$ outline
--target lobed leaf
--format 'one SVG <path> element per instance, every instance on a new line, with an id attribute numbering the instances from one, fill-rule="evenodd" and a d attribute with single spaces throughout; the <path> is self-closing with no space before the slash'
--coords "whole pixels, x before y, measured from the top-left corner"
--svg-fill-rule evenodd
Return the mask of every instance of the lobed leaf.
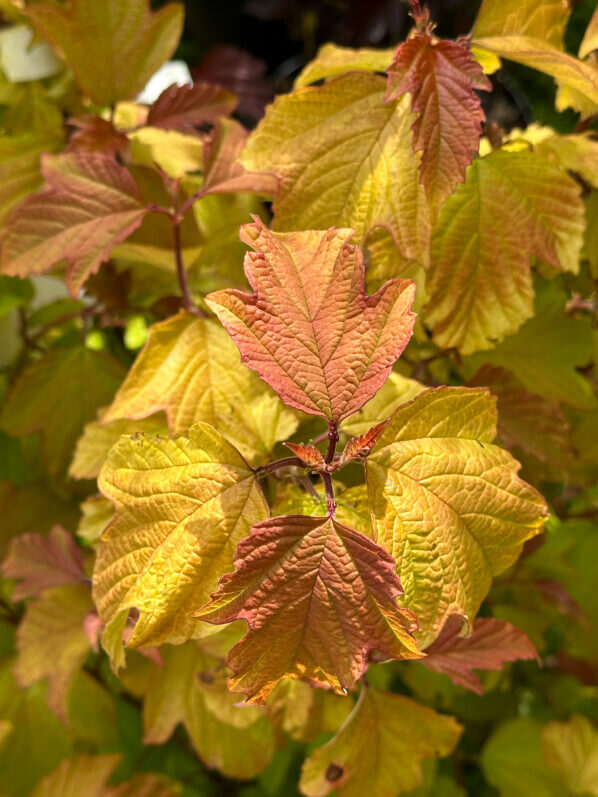
<path id="1" fill-rule="evenodd" d="M 103 642 L 117 667 L 123 663 L 122 636 L 131 609 L 138 619 L 127 642 L 128 647 L 135 648 L 167 642 L 178 644 L 203 634 L 205 629 L 190 614 L 208 600 L 220 577 L 232 567 L 234 549 L 253 524 L 268 516 L 267 505 L 252 472 L 235 448 L 210 426 L 199 422 L 190 430 L 189 437 L 153 438 L 143 434 L 122 438 L 111 450 L 98 482 L 102 493 L 114 503 L 117 513 L 101 537 L 93 578 L 94 601 L 106 626 Z"/>
<path id="2" fill-rule="evenodd" d="M 404 603 L 417 615 L 420 625 L 418 640 L 424 648 L 433 642 L 450 614 L 460 614 L 470 626 L 493 578 L 516 560 L 525 540 L 540 532 L 546 511 L 544 501 L 535 490 L 517 477 L 518 463 L 505 451 L 492 444 L 496 433 L 496 403 L 486 390 L 466 388 L 440 388 L 428 390 L 396 411 L 388 422 L 367 462 L 367 482 L 377 543 L 394 556 L 405 592 Z"/>
<path id="3" fill-rule="evenodd" d="M 367 793 L 382 797 L 394 797 L 398 794 L 416 788 L 423 780 L 422 762 L 426 758 L 449 755 L 457 743 L 463 729 L 455 719 L 440 714 L 403 696 L 368 688 L 363 690 L 353 713 L 337 735 L 328 744 L 316 749 L 303 765 L 300 784 L 301 792 L 309 797 L 324 797 L 334 790 L 338 797 L 359 797 Z"/>
<path id="4" fill-rule="evenodd" d="M 537 654 L 534 646 L 523 632 L 509 623 L 491 618 L 478 618 L 473 625 L 471 635 L 464 637 L 460 636 L 462 622 L 457 616 L 448 619 L 441 633 L 432 645 L 426 649 L 426 656 L 421 662 L 432 671 L 447 674 L 455 684 L 463 686 L 479 694 L 483 694 L 482 684 L 473 669 L 494 670 L 501 670 L 504 663 L 519 660 L 527 660 L 537 658 Z"/>
<path id="5" fill-rule="evenodd" d="M 466 180 L 442 206 L 433 237 L 433 268 L 430 279 L 426 321 L 433 329 L 435 341 L 443 348 L 457 347 L 464 354 L 490 348 L 504 337 L 517 331 L 523 322 L 533 315 L 533 289 L 529 256 L 535 255 L 558 270 L 577 273 L 584 229 L 584 213 L 578 185 L 564 172 L 533 153 L 497 151 L 475 160 L 468 170 Z"/>
<path id="6" fill-rule="evenodd" d="M 229 652 L 228 663 L 234 674 L 229 680 L 230 690 L 245 693 L 249 703 L 263 704 L 276 685 L 285 677 L 303 679 L 341 694 L 354 687 L 374 652 L 384 658 L 417 658 L 420 654 L 411 634 L 418 624 L 412 614 L 396 606 L 396 599 L 401 592 L 392 557 L 365 535 L 342 525 L 332 518 L 292 515 L 272 518 L 256 524 L 248 537 L 240 543 L 235 558 L 236 572 L 221 579 L 220 590 L 196 616 L 216 624 L 242 619 L 248 622 L 248 634 Z"/>
<path id="7" fill-rule="evenodd" d="M 113 248 L 139 226 L 147 212 L 136 184 L 128 170 L 118 164 L 113 157 L 97 152 L 75 152 L 58 156 L 46 155 L 42 161 L 42 171 L 47 183 L 41 192 L 29 196 L 16 210 L 3 240 L 2 269 L 4 273 L 22 277 L 31 274 L 40 274 L 65 262 L 67 273 L 66 279 L 71 294 L 76 297 L 81 287 L 109 256 Z"/>
<path id="8" fill-rule="evenodd" d="M 102 417 L 101 424 L 107 424 L 122 418 L 143 419 L 163 409 L 167 414 L 169 428 L 174 433 L 185 433 L 197 422 L 209 423 L 230 439 L 251 462 L 265 459 L 277 442 L 292 435 L 298 426 L 297 417 L 247 369 L 239 362 L 239 354 L 227 334 L 216 321 L 203 319 L 188 313 L 181 313 L 150 328 L 148 340 L 112 403 Z"/>
<path id="9" fill-rule="evenodd" d="M 395 58 L 388 70 L 387 101 L 398 99 L 407 92 L 411 94 L 411 110 L 417 115 L 412 127 L 414 150 L 423 152 L 420 164 L 420 178 L 431 206 L 436 210 L 443 200 L 453 192 L 456 184 L 464 181 L 466 168 L 478 152 L 484 114 L 479 97 L 475 93 L 474 89 L 490 91 L 492 86 L 467 47 L 460 43 L 446 40 L 435 40 L 428 32 L 412 36 L 398 47 Z"/>
<path id="10" fill-rule="evenodd" d="M 246 254 L 245 269 L 254 293 L 226 290 L 208 295 L 206 301 L 218 316 L 239 347 L 244 362 L 277 391 L 285 403 L 297 409 L 338 422 L 360 409 L 386 381 L 393 364 L 407 344 L 412 332 L 414 317 L 410 310 L 414 294 L 414 284 L 405 280 L 391 280 L 372 297 L 365 295 L 363 261 L 359 249 L 347 243 L 352 233 L 346 230 L 311 231 L 294 233 L 271 233 L 257 217 L 255 223 L 242 226 L 242 238 L 255 252 Z"/>
<path id="11" fill-rule="evenodd" d="M 73 71 L 77 82 L 85 95 L 100 105 L 110 106 L 121 100 L 132 99 L 143 89 L 149 79 L 174 52 L 182 32 L 183 18 L 183 5 L 172 2 L 156 12 L 151 12 L 148 0 L 103 0 L 100 4 L 95 0 L 71 0 L 63 6 L 47 3 L 38 3 L 27 9 L 27 18 L 65 59 Z"/>

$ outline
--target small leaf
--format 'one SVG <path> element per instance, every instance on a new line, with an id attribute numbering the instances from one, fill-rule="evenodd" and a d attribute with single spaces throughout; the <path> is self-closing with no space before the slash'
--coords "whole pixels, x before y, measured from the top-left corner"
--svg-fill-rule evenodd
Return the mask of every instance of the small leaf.
<path id="1" fill-rule="evenodd" d="M 47 3 L 39 3 L 27 9 L 28 18 L 57 51 L 63 54 L 84 94 L 100 105 L 110 106 L 121 100 L 132 99 L 143 89 L 149 79 L 174 52 L 182 31 L 183 19 L 183 5 L 174 2 L 155 12 L 150 11 L 148 0 L 104 0 L 99 4 L 94 0 L 71 0 L 63 6 Z"/>
<path id="2" fill-rule="evenodd" d="M 464 180 L 466 168 L 478 151 L 482 125 L 485 119 L 480 100 L 473 89 L 491 91 L 491 84 L 467 48 L 462 43 L 445 40 L 434 40 L 429 33 L 417 34 L 400 45 L 388 73 L 387 101 L 397 99 L 407 92 L 411 93 L 411 110 L 417 115 L 413 125 L 413 143 L 415 151 L 421 151 L 420 176 L 429 200 L 434 209 L 453 191 L 456 184 Z"/>
<path id="3" fill-rule="evenodd" d="M 42 171 L 47 183 L 41 192 L 29 196 L 16 210 L 3 241 L 2 268 L 4 273 L 17 276 L 40 274 L 66 261 L 68 287 L 74 298 L 86 280 L 110 255 L 112 249 L 138 227 L 147 211 L 131 174 L 111 157 L 100 153 L 75 153 L 58 156 L 45 155 L 42 162 Z"/>
<path id="4" fill-rule="evenodd" d="M 525 540 L 540 532 L 546 511 L 544 501 L 536 491 L 517 477 L 518 463 L 505 451 L 492 444 L 496 431 L 496 403 L 487 391 L 467 388 L 440 388 L 429 390 L 394 412 L 367 461 L 367 481 L 377 542 L 394 556 L 405 593 L 404 604 L 414 611 L 420 623 L 419 640 L 424 647 L 433 642 L 449 614 L 459 614 L 471 625 L 481 602 L 487 593 L 493 578 L 515 561 Z"/>
<path id="5" fill-rule="evenodd" d="M 387 421 L 383 421 L 356 438 L 351 438 L 347 443 L 341 457 L 341 463 L 345 463 L 353 460 L 360 460 L 368 456 L 385 426 Z"/>
<path id="6" fill-rule="evenodd" d="M 355 49 L 346 47 L 342 47 L 328 42 L 320 47 L 315 58 L 306 65 L 296 79 L 294 85 L 295 89 L 321 81 L 341 76 L 349 72 L 361 71 L 366 72 L 386 72 L 393 59 L 395 52 L 394 48 L 385 49 L 361 48 Z"/>
<path id="7" fill-rule="evenodd" d="M 449 755 L 458 742 L 462 729 L 455 719 L 440 714 L 403 696 L 368 688 L 363 690 L 352 715 L 339 732 L 328 744 L 316 749 L 303 765 L 300 784 L 302 793 L 311 797 L 324 797 L 334 791 L 340 797 L 361 797 L 366 793 L 378 797 L 391 797 L 417 787 L 423 780 L 422 762 L 426 758 Z"/>
<path id="8" fill-rule="evenodd" d="M 114 157 L 118 156 L 123 157 L 127 156 L 129 151 L 129 140 L 126 134 L 116 128 L 112 122 L 96 115 L 73 119 L 69 123 L 77 130 L 70 137 L 66 152 L 99 152 Z"/>
<path id="9" fill-rule="evenodd" d="M 77 528 L 77 536 L 84 541 L 90 546 L 94 546 L 98 543 L 102 533 L 114 515 L 114 506 L 110 500 L 100 495 L 95 495 L 86 499 L 80 506 L 82 515 Z"/>
<path id="10" fill-rule="evenodd" d="M 466 180 L 442 206 L 433 237 L 433 269 L 430 280 L 426 322 L 433 327 L 434 339 L 443 349 L 455 346 L 464 354 L 491 347 L 507 335 L 512 334 L 533 314 L 533 287 L 529 259 L 533 254 L 558 270 L 577 273 L 584 229 L 583 207 L 578 184 L 563 171 L 533 153 L 496 151 L 484 157 L 476 159 L 468 169 Z"/>
<path id="11" fill-rule="evenodd" d="M 210 294 L 206 300 L 228 330 L 241 351 L 242 361 L 255 370 L 292 407 L 337 422 L 359 410 L 385 382 L 393 364 L 407 344 L 412 331 L 415 316 L 410 312 L 415 284 L 406 280 L 391 280 L 372 297 L 365 295 L 363 262 L 360 250 L 348 242 L 352 232 L 346 230 L 312 231 L 293 233 L 271 233 L 257 217 L 255 223 L 242 226 L 242 238 L 255 252 L 246 254 L 245 267 L 248 278 L 255 292 L 251 294 L 230 290 Z"/>
<path id="12" fill-rule="evenodd" d="M 362 484 L 347 488 L 340 482 L 333 480 L 333 486 L 336 504 L 336 519 L 343 525 L 354 529 L 373 539 L 373 530 L 366 486 Z M 315 496 L 290 483 L 279 486 L 272 514 L 281 515 L 325 515 L 327 511 L 327 502 L 324 490 L 321 485 L 314 485 Z"/>
<path id="13" fill-rule="evenodd" d="M 285 443 L 286 448 L 287 447 L 309 467 L 315 470 L 322 469 L 325 464 L 323 454 L 314 445 L 306 444 Z"/>
<path id="14" fill-rule="evenodd" d="M 100 489 L 115 505 L 116 515 L 101 538 L 93 579 L 94 600 L 106 627 L 103 642 L 117 667 L 123 662 L 122 635 L 131 609 L 138 610 L 138 620 L 127 642 L 128 647 L 135 648 L 167 642 L 180 643 L 203 634 L 206 627 L 192 618 L 191 613 L 208 599 L 222 575 L 231 569 L 235 547 L 254 523 L 267 517 L 267 506 L 253 473 L 233 446 L 207 424 L 198 424 L 189 431 L 189 437 L 153 438 L 142 434 L 122 438 L 111 450 L 99 480 Z"/>
<path id="15" fill-rule="evenodd" d="M 237 102 L 235 96 L 219 85 L 202 82 L 197 82 L 192 85 L 179 86 L 175 84 L 164 90 L 150 108 L 147 119 L 148 126 L 182 130 L 190 129 L 207 123 L 211 124 L 221 117 L 230 115 L 235 109 Z"/>
<path id="16" fill-rule="evenodd" d="M 153 667 L 144 701 L 145 744 L 161 744 L 168 740 L 179 722 L 184 725 L 199 756 L 207 767 L 214 768 L 229 778 L 252 779 L 267 766 L 273 756 L 275 747 L 273 730 L 263 711 L 256 707 L 238 707 L 238 697 L 228 691 L 226 683 L 227 669 L 222 661 L 201 651 L 196 645 L 192 643 L 175 648 L 168 646 L 161 649 L 164 659 L 163 666 Z"/>
<path id="17" fill-rule="evenodd" d="M 56 348 L 49 351 L 40 359 L 27 366 L 13 386 L 0 416 L 1 426 L 13 435 L 22 437 L 38 432 L 42 434 L 44 458 L 50 473 L 63 477 L 71 460 L 76 442 L 85 424 L 94 418 L 98 409 L 110 402 L 124 374 L 124 369 L 120 362 L 103 352 L 97 352 L 81 346 L 68 348 Z"/>
<path id="18" fill-rule="evenodd" d="M 421 661 L 428 669 L 448 675 L 455 684 L 463 686 L 479 694 L 483 694 L 482 686 L 478 677 L 473 673 L 473 669 L 500 670 L 505 662 L 534 659 L 537 655 L 535 648 L 526 635 L 517 628 L 509 623 L 491 618 L 478 618 L 475 622 L 471 635 L 464 637 L 460 636 L 462 621 L 457 616 L 448 619 L 442 631 L 436 640 L 426 651 L 426 657 Z"/>
<path id="19" fill-rule="evenodd" d="M 298 426 L 297 417 L 247 369 L 240 362 L 238 352 L 226 333 L 217 322 L 200 318 L 188 313 L 181 313 L 150 328 L 148 340 L 111 405 L 102 417 L 102 425 L 122 418 L 140 419 L 162 410 L 166 412 L 170 430 L 175 433 L 185 433 L 198 421 L 209 423 L 227 436 L 252 463 L 267 457 L 275 443 L 292 435 Z"/>
<path id="20" fill-rule="evenodd" d="M 236 572 L 220 580 L 220 592 L 214 595 L 211 603 L 196 613 L 201 619 L 218 624 L 240 619 L 248 620 L 249 632 L 229 653 L 228 664 L 235 674 L 229 681 L 231 690 L 245 693 L 249 703 L 262 704 L 283 677 L 301 678 L 343 694 L 354 687 L 375 650 L 384 658 L 417 658 L 420 654 L 410 633 L 418 626 L 413 615 L 397 606 L 396 599 L 402 592 L 394 571 L 394 560 L 370 539 L 330 518 L 292 515 L 268 519 L 255 525 L 250 535 L 239 544 L 235 558 Z"/>
<path id="21" fill-rule="evenodd" d="M 68 693 L 75 673 L 82 665 L 91 648 L 83 623 L 93 606 L 88 586 L 70 585 L 46 591 L 38 599 L 28 603 L 26 613 L 17 630 L 17 645 L 18 655 L 14 669 L 15 677 L 20 686 L 27 687 L 47 677 L 49 684 L 47 698 L 50 709 L 66 723 L 68 719 Z"/>
<path id="22" fill-rule="evenodd" d="M 37 597 L 47 589 L 72 584 L 85 584 L 88 580 L 85 574 L 82 555 L 71 534 L 60 526 L 53 526 L 47 538 L 33 532 L 13 539 L 9 553 L 1 566 L 4 577 L 22 580 L 15 587 L 12 594 L 12 600 L 16 602 L 33 596 Z"/>

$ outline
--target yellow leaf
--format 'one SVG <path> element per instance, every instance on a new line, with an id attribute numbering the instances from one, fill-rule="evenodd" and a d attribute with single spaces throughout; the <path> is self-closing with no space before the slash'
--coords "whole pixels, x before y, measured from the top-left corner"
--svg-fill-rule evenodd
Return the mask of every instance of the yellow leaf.
<path id="1" fill-rule="evenodd" d="M 403 258 L 415 260 L 425 266 L 429 261 L 430 216 L 423 187 L 419 184 L 418 157 L 412 152 L 412 127 L 415 116 L 409 111 L 409 99 L 384 104 L 386 82 L 383 77 L 364 73 L 350 73 L 319 87 L 305 87 L 277 98 L 249 139 L 240 161 L 251 171 L 276 173 L 279 177 L 279 190 L 274 206 L 275 214 L 274 225 L 276 230 L 298 230 L 321 229 L 333 226 L 355 228 L 357 244 L 363 244 L 369 232 L 381 226 L 389 230 Z"/>
<path id="2" fill-rule="evenodd" d="M 355 529 L 372 538 L 373 534 L 367 490 L 364 484 L 356 485 L 347 489 L 341 482 L 333 481 L 335 496 L 337 507 L 336 516 L 340 523 Z M 323 489 L 319 484 L 314 487 L 318 497 L 313 496 L 293 484 L 287 484 L 279 488 L 273 510 L 273 515 L 289 515 L 293 514 L 314 515 L 325 515 L 327 511 L 327 500 Z"/>
<path id="3" fill-rule="evenodd" d="M 114 502 L 117 514 L 101 538 L 94 573 L 94 599 L 101 617 L 107 624 L 103 642 L 117 667 L 122 665 L 124 658 L 122 636 L 130 611 L 139 618 L 126 644 L 132 648 L 169 642 L 180 643 L 210 631 L 190 615 L 208 600 L 222 575 L 232 569 L 233 557 L 238 542 L 248 534 L 251 526 L 268 516 L 267 505 L 253 474 L 235 448 L 210 426 L 202 423 L 191 428 L 189 437 L 153 438 L 143 434 L 122 438 L 111 450 L 98 482 L 102 493 Z"/>
<path id="4" fill-rule="evenodd" d="M 338 797 L 363 797 L 366 793 L 376 797 L 393 797 L 418 786 L 423 780 L 422 762 L 426 758 L 449 755 L 459 740 L 462 728 L 454 718 L 442 715 L 405 697 L 368 688 L 363 689 L 353 713 L 337 735 L 327 744 L 315 750 L 303 765 L 300 786 L 302 793 L 310 797 L 324 797 L 334 790 Z"/>
<path id="5" fill-rule="evenodd" d="M 473 32 L 475 38 L 503 36 L 516 33 L 522 36 L 528 36 L 543 40 L 557 49 L 563 49 L 563 38 L 571 10 L 563 0 L 484 0 L 478 13 Z"/>
<path id="6" fill-rule="evenodd" d="M 349 716 L 353 708 L 352 700 L 327 690 L 313 688 L 308 683 L 294 679 L 285 679 L 275 688 L 267 702 L 266 710 L 271 721 L 293 739 L 303 742 L 309 742 L 320 734 L 337 732 Z"/>
<path id="7" fill-rule="evenodd" d="M 420 624 L 418 640 L 424 650 L 434 639 L 450 614 L 460 614 L 471 624 L 490 586 L 492 577 L 504 571 L 518 556 L 525 540 L 540 532 L 546 509 L 542 497 L 517 476 L 518 464 L 510 454 L 494 445 L 497 418 L 495 401 L 486 389 L 440 388 L 429 390 L 395 412 L 379 439 L 367 463 L 367 479 L 374 526 L 379 544 L 394 556 L 404 592 L 404 604 L 416 614 Z"/>
<path id="8" fill-rule="evenodd" d="M 575 714 L 568 723 L 552 722 L 543 727 L 541 735 L 541 744 L 545 760 L 550 768 L 558 773 L 570 794 L 594 795 L 598 797 L 598 732 L 586 717 Z"/>
<path id="9" fill-rule="evenodd" d="M 358 436 L 364 434 L 374 426 L 388 419 L 391 414 L 401 405 L 410 401 L 427 388 L 413 379 L 407 378 L 396 372 L 392 372 L 387 381 L 372 399 L 359 411 L 342 423 L 342 431 L 353 436 Z"/>
<path id="10" fill-rule="evenodd" d="M 153 667 L 144 701 L 145 743 L 160 744 L 169 739 L 179 721 L 184 725 L 200 757 L 206 766 L 216 769 L 227 777 L 249 779 L 260 773 L 269 764 L 274 752 L 274 737 L 272 728 L 262 709 L 249 706 L 237 706 L 239 696 L 228 692 L 226 681 L 227 669 L 222 661 L 204 653 L 195 645 L 191 643 L 178 648 L 166 647 L 160 651 L 165 665 Z"/>
<path id="11" fill-rule="evenodd" d="M 203 141 L 199 136 L 182 132 L 151 127 L 145 127 L 130 134 L 132 163 L 151 167 L 157 164 L 172 178 L 179 178 L 190 172 L 201 170 L 203 163 Z"/>
<path id="12" fill-rule="evenodd" d="M 216 321 L 198 318 L 190 314 L 182 313 L 152 327 L 146 344 L 102 420 L 102 424 L 120 418 L 140 419 L 160 410 L 166 411 L 171 432 L 184 434 L 196 421 L 210 423 L 235 444 L 251 463 L 267 458 L 275 442 L 289 438 L 297 428 L 297 418 L 261 381 L 252 371 L 241 364 L 238 350 L 227 334 Z"/>
<path id="13" fill-rule="evenodd" d="M 598 6 L 597 6 L 585 32 L 584 37 L 580 45 L 578 56 L 583 59 L 593 51 L 598 49 Z"/>
<path id="14" fill-rule="evenodd" d="M 300 88 L 324 79 L 328 80 L 342 75 L 348 72 L 358 71 L 371 73 L 376 72 L 385 72 L 393 60 L 395 53 L 395 48 L 382 49 L 362 48 L 354 49 L 327 43 L 320 47 L 314 60 L 308 63 L 295 80 L 294 88 Z"/>
<path id="15" fill-rule="evenodd" d="M 80 506 L 82 515 L 77 530 L 77 536 L 91 546 L 95 546 L 98 543 L 102 533 L 114 515 L 114 507 L 111 501 L 100 495 L 88 497 Z"/>

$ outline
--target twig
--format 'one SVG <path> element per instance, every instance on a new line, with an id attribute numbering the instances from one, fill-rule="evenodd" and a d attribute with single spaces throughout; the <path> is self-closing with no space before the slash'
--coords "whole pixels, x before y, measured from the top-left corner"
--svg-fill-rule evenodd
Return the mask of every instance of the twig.
<path id="1" fill-rule="evenodd" d="M 173 227 L 174 247 L 177 277 L 181 291 L 184 309 L 189 312 L 198 314 L 200 311 L 195 306 L 192 299 L 190 291 L 186 272 L 183 260 L 182 249 L 182 245 L 180 231 L 180 222 L 172 216 Z"/>
<path id="2" fill-rule="evenodd" d="M 255 468 L 253 473 L 260 474 L 268 474 L 276 470 L 287 467 L 298 467 L 305 468 L 306 466 L 304 462 L 298 457 L 285 457 Z"/>

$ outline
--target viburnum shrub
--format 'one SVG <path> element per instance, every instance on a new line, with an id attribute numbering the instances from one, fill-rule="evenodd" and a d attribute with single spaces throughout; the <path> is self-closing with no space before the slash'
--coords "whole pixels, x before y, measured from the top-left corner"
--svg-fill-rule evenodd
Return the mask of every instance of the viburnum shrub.
<path id="1" fill-rule="evenodd" d="M 2 795 L 62 796 L 195 795 L 390 797 L 397 795 L 555 797 L 598 794 L 598 589 L 598 402 L 596 393 L 598 248 L 598 10 L 591 17 L 576 58 L 563 45 L 570 10 L 564 0 L 483 0 L 472 33 L 455 41 L 439 38 L 427 8 L 411 1 L 412 31 L 394 51 L 324 46 L 250 133 L 233 117 L 237 100 L 227 89 L 204 82 L 167 88 L 150 107 L 134 99 L 178 45 L 184 14 L 176 2 L 153 12 L 146 0 L 69 0 L 65 3 L 1 1 L 12 36 L 37 36 L 16 64 L 2 43 L 0 175 L 2 357 L 0 459 L 2 573 L 0 715 Z M 574 131 L 565 135 L 539 123 L 508 131 L 486 122 L 483 106 L 504 57 L 556 80 L 556 110 L 573 109 Z M 10 69 L 41 68 L 43 73 L 11 81 Z"/>

